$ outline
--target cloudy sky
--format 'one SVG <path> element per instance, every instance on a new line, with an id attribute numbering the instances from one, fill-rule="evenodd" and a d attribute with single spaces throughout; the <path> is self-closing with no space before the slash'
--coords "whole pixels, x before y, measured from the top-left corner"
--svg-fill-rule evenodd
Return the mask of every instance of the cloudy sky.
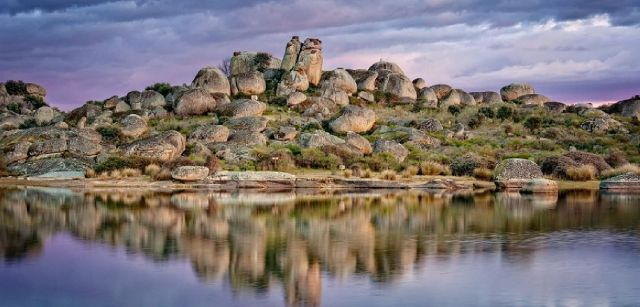
<path id="1" fill-rule="evenodd" d="M 147 0 L 125 1 L 90 0 L 0 0 L 0 80 L 19 79 L 44 85 L 48 90 L 48 102 L 67 110 L 90 100 L 101 100 L 115 94 L 120 95 L 156 82 L 190 83 L 198 69 L 205 66 L 214 66 L 237 50 L 261 50 L 281 57 L 290 36 L 317 37 L 323 41 L 325 68 L 366 68 L 380 58 L 398 63 L 411 78 L 421 77 L 431 84 L 444 83 L 467 90 L 496 90 L 509 82 L 524 81 L 532 83 L 537 91 L 555 100 L 567 102 L 596 102 L 621 100 L 640 93 L 640 0 L 483 0 L 446 1 L 442 0 L 279 0 L 269 1 L 247 0 L 214 1 L 200 0 Z"/>

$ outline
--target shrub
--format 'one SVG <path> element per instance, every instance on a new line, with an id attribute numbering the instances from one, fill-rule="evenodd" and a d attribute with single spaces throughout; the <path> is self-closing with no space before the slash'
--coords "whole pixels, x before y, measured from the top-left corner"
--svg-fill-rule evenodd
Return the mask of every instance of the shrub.
<path id="1" fill-rule="evenodd" d="M 302 150 L 300 155 L 296 159 L 297 164 L 302 167 L 313 168 L 332 169 L 336 169 L 342 162 L 340 158 L 332 154 L 326 154 L 318 148 L 308 148 Z"/>
<path id="2" fill-rule="evenodd" d="M 349 169 L 347 169 L 343 171 L 343 177 L 348 178 L 352 177 L 353 173 L 353 171 Z"/>
<path id="3" fill-rule="evenodd" d="M 490 168 L 490 163 L 484 159 L 472 154 L 468 154 L 461 157 L 459 157 L 453 160 L 450 166 L 453 175 L 458 176 L 469 176 L 473 175 L 474 169 L 483 167 Z"/>
<path id="4" fill-rule="evenodd" d="M 506 120 L 512 117 L 513 113 L 513 109 L 507 106 L 501 106 L 498 110 L 496 114 L 496 117 L 502 121 Z"/>
<path id="5" fill-rule="evenodd" d="M 171 174 L 171 170 L 164 168 L 163 168 L 152 178 L 155 180 L 162 181 L 167 180 L 171 180 L 172 178 Z"/>
<path id="6" fill-rule="evenodd" d="M 630 173 L 638 175 L 640 175 L 640 168 L 636 165 L 631 164 L 627 164 L 622 166 L 612 169 L 602 171 L 599 177 L 601 179 L 605 179 L 625 174 Z"/>
<path id="7" fill-rule="evenodd" d="M 269 62 L 271 58 L 269 54 L 267 53 L 262 52 L 258 52 L 254 58 L 253 61 L 254 66 L 258 68 L 256 69 L 261 72 L 264 72 L 266 68 L 269 64 Z"/>
<path id="8" fill-rule="evenodd" d="M 272 153 L 265 155 L 261 155 L 258 160 L 256 164 L 256 169 L 266 171 L 285 171 L 283 172 L 291 171 L 295 166 L 295 161 L 288 149 L 284 149 L 282 150 L 278 150 Z"/>
<path id="9" fill-rule="evenodd" d="M 97 175 L 94 169 L 93 169 L 90 168 L 85 171 L 85 178 L 95 178 Z"/>
<path id="10" fill-rule="evenodd" d="M 585 152 L 581 152 L 575 151 L 577 152 L 570 152 L 564 155 L 567 157 L 581 165 L 589 164 L 594 165 L 598 173 L 611 168 L 611 167 L 600 155 Z"/>
<path id="11" fill-rule="evenodd" d="M 28 95 L 24 97 L 24 101 L 28 103 L 35 109 L 37 109 L 44 106 L 48 106 L 47 105 L 42 97 L 33 95 Z"/>
<path id="12" fill-rule="evenodd" d="M 127 168 L 139 169 L 140 170 L 144 169 L 147 165 L 151 164 L 153 161 L 147 159 L 136 157 L 131 157 L 111 156 L 104 161 L 96 165 L 95 170 L 97 173 L 101 173 L 115 170 L 119 170 Z"/>
<path id="13" fill-rule="evenodd" d="M 495 117 L 495 113 L 491 107 L 482 107 L 478 110 L 478 114 L 479 114 L 487 118 L 493 118 Z"/>
<path id="14" fill-rule="evenodd" d="M 212 156 L 207 157 L 207 162 L 206 160 L 205 165 L 209 170 L 210 174 L 214 174 L 221 170 L 222 168 L 221 164 L 218 158 L 217 157 L 212 155 Z"/>
<path id="15" fill-rule="evenodd" d="M 15 113 L 20 113 L 21 111 L 20 105 L 16 103 L 11 103 L 6 106 L 7 110 L 8 110 Z"/>
<path id="16" fill-rule="evenodd" d="M 4 177 L 8 175 L 8 173 L 6 163 L 4 157 L 5 156 L 0 156 L 0 177 Z"/>
<path id="17" fill-rule="evenodd" d="M 568 157 L 564 156 L 552 156 L 544 159 L 541 164 L 541 169 L 543 174 L 550 175 L 557 178 L 564 179 L 568 178 L 566 172 L 569 167 L 575 167 L 580 165 L 574 161 L 574 160 Z"/>
<path id="18" fill-rule="evenodd" d="M 146 166 L 144 170 L 144 174 L 152 178 L 153 178 L 161 171 L 161 167 L 159 165 L 155 164 L 150 164 Z"/>
<path id="19" fill-rule="evenodd" d="M 390 180 L 394 181 L 398 179 L 397 173 L 395 171 L 391 170 L 386 170 L 382 172 L 379 179 Z"/>
<path id="20" fill-rule="evenodd" d="M 13 80 L 9 80 L 5 82 L 5 87 L 9 95 L 17 95 L 24 96 L 28 94 L 27 92 L 26 85 L 23 81 L 19 80 L 17 81 Z"/>
<path id="21" fill-rule="evenodd" d="M 26 120 L 19 125 L 19 129 L 27 129 L 35 127 L 37 127 L 37 124 L 34 118 L 30 118 Z"/>
<path id="22" fill-rule="evenodd" d="M 126 178 L 131 177 L 137 177 L 141 176 L 142 171 L 141 173 L 140 169 L 128 168 L 127 168 L 120 170 L 122 177 Z"/>
<path id="23" fill-rule="evenodd" d="M 613 167 L 618 167 L 625 166 L 629 163 L 625 155 L 622 151 L 618 150 L 611 150 L 609 154 L 605 159 L 605 160 L 609 165 Z"/>
<path id="24" fill-rule="evenodd" d="M 322 146 L 321 149 L 325 154 L 331 154 L 339 157 L 342 162 L 346 165 L 352 165 L 356 163 L 361 156 L 353 150 L 346 146 L 342 146 L 329 145 L 325 146 Z"/>
<path id="25" fill-rule="evenodd" d="M 450 105 L 447 109 L 448 112 L 454 116 L 456 116 L 461 113 L 461 110 L 459 106 L 454 105 Z"/>
<path id="26" fill-rule="evenodd" d="M 400 169 L 401 165 L 393 155 L 390 153 L 383 152 L 385 153 L 375 153 L 370 156 L 361 158 L 360 163 L 364 164 L 368 168 L 374 171 L 379 172 L 386 169 L 392 169 L 396 170 Z"/>
<path id="27" fill-rule="evenodd" d="M 586 165 L 576 166 L 567 168 L 566 174 L 568 179 L 574 181 L 587 181 L 596 179 L 596 175 L 597 171 L 593 165 L 588 164 Z"/>
<path id="28" fill-rule="evenodd" d="M 152 90 L 157 92 L 161 94 L 166 97 L 166 96 L 172 92 L 172 86 L 168 83 L 156 83 L 154 84 L 146 87 L 145 90 Z"/>
<path id="29" fill-rule="evenodd" d="M 538 117 L 534 116 L 530 117 L 528 117 L 523 124 L 525 128 L 529 129 L 532 132 L 534 132 L 540 128 L 542 124 L 542 120 Z"/>
<path id="30" fill-rule="evenodd" d="M 97 132 L 100 133 L 103 138 L 111 140 L 116 139 L 117 139 L 119 135 L 119 131 L 117 128 L 109 126 L 104 126 L 96 129 Z"/>
<path id="31" fill-rule="evenodd" d="M 437 162 L 427 161 L 421 163 L 419 168 L 420 170 L 420 174 L 423 175 L 442 175 L 444 176 L 451 175 L 451 171 L 449 167 L 445 165 L 439 163 Z"/>
<path id="32" fill-rule="evenodd" d="M 363 178 L 372 178 L 373 176 L 373 172 L 369 169 L 367 169 L 363 172 L 362 177 Z"/>
<path id="33" fill-rule="evenodd" d="M 484 119 L 484 117 L 480 114 L 476 114 L 470 118 L 467 124 L 470 129 L 475 129 L 481 126 Z"/>
<path id="34" fill-rule="evenodd" d="M 417 175 L 419 173 L 419 169 L 417 166 L 411 165 L 412 166 L 408 166 L 403 170 L 402 175 L 405 178 L 410 178 Z"/>
<path id="35" fill-rule="evenodd" d="M 477 179 L 486 181 L 490 181 L 492 177 L 492 171 L 486 168 L 482 167 L 481 168 L 477 168 L 473 170 L 473 177 Z"/>

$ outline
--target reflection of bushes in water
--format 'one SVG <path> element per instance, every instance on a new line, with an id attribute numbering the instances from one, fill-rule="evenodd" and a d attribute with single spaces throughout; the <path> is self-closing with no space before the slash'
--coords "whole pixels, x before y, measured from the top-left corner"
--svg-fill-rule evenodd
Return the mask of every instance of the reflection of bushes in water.
<path id="1" fill-rule="evenodd" d="M 0 257 L 8 262 L 19 261 L 34 255 L 39 255 L 42 251 L 43 245 L 42 241 L 36 232 L 23 233 L 23 231 L 19 231 L 15 229 L 11 229 L 0 226 Z M 0 225 L 5 223 L 4 218 Z"/>

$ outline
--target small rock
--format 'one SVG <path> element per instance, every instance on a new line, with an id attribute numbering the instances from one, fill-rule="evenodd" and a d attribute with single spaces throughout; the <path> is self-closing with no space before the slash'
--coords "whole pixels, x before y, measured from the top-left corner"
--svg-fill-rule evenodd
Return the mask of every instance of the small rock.
<path id="1" fill-rule="evenodd" d="M 205 179 L 209 174 L 209 168 L 202 166 L 181 166 L 174 169 L 171 173 L 172 178 L 176 180 L 183 181 L 199 181 Z"/>
<path id="2" fill-rule="evenodd" d="M 292 92 L 287 98 L 287 105 L 290 106 L 294 106 L 299 104 L 303 102 L 307 99 L 307 96 L 304 94 L 300 92 Z"/>

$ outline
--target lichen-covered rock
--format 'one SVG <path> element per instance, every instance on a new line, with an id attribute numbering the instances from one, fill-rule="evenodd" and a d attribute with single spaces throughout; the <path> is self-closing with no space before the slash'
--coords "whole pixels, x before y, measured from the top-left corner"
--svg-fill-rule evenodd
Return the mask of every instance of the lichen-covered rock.
<path id="1" fill-rule="evenodd" d="M 428 87 L 428 86 L 425 80 L 421 78 L 417 78 L 412 81 L 412 82 L 417 92 L 424 88 Z"/>
<path id="2" fill-rule="evenodd" d="M 189 136 L 189 141 L 200 142 L 207 144 L 225 142 L 229 139 L 230 131 L 226 126 L 220 125 L 202 125 L 195 129 Z"/>
<path id="3" fill-rule="evenodd" d="M 459 105 L 468 106 L 475 105 L 476 103 L 474 97 L 460 89 L 454 89 L 450 91 L 449 95 L 440 101 L 441 106 Z"/>
<path id="4" fill-rule="evenodd" d="M 628 99 L 617 102 L 612 105 L 607 107 L 606 109 L 608 113 L 612 113 L 619 114 L 625 117 L 632 118 L 640 118 L 640 95 L 635 96 Z"/>
<path id="5" fill-rule="evenodd" d="M 631 173 L 621 175 L 617 176 L 603 180 L 600 184 L 600 190 L 617 191 L 640 191 L 640 175 Z"/>
<path id="6" fill-rule="evenodd" d="M 192 87 L 197 88 L 201 88 L 205 90 L 211 94 L 219 93 L 227 95 L 231 95 L 229 81 L 227 77 L 220 69 L 212 67 L 205 67 L 200 70 L 195 77 L 192 83 Z"/>
<path id="7" fill-rule="evenodd" d="M 535 94 L 534 88 L 530 84 L 524 83 L 512 83 L 501 88 L 500 93 L 503 101 L 508 102 L 517 99 L 521 96 L 531 94 Z"/>
<path id="8" fill-rule="evenodd" d="M 564 103 L 552 101 L 550 101 L 544 103 L 544 108 L 549 111 L 551 112 L 558 113 L 562 113 L 567 107 Z"/>
<path id="9" fill-rule="evenodd" d="M 121 122 L 120 133 L 123 137 L 137 138 L 142 135 L 148 131 L 148 127 L 146 122 L 143 118 L 138 115 L 134 114 L 130 114 L 124 118 Z"/>
<path id="10" fill-rule="evenodd" d="M 199 181 L 205 179 L 209 174 L 209 168 L 202 166 L 179 166 L 172 170 L 171 175 L 174 180 L 177 180 L 187 182 Z"/>
<path id="11" fill-rule="evenodd" d="M 276 96 L 287 96 L 297 91 L 303 92 L 307 90 L 309 86 L 309 81 L 306 72 L 302 69 L 298 69 L 290 71 L 284 74 L 281 81 L 278 85 L 276 91 Z"/>
<path id="12" fill-rule="evenodd" d="M 548 103 L 549 99 L 549 98 L 545 96 L 538 94 L 526 94 L 528 95 L 523 95 L 517 98 L 518 101 L 523 105 L 533 105 L 544 106 L 547 101 Z"/>
<path id="13" fill-rule="evenodd" d="M 315 118 L 319 120 L 323 120 L 328 119 L 334 116 L 339 110 L 340 106 L 333 101 L 329 99 L 322 97 L 309 97 L 305 103 L 296 106 L 296 109 L 301 111 L 302 115 Z"/>
<path id="14" fill-rule="evenodd" d="M 322 84 L 320 90 L 320 97 L 328 99 L 332 101 L 337 105 L 341 106 L 345 106 L 349 104 L 350 100 L 349 99 L 349 94 L 335 87 L 330 84 Z"/>
<path id="15" fill-rule="evenodd" d="M 375 101 L 375 95 L 369 92 L 364 91 L 360 91 L 359 93 L 358 91 L 357 97 L 369 103 L 374 103 Z"/>
<path id="16" fill-rule="evenodd" d="M 357 84 L 350 74 L 344 69 L 339 68 L 332 71 L 324 73 L 322 77 L 321 83 L 321 87 L 331 87 L 336 90 L 340 90 L 350 95 L 354 93 L 358 90 Z"/>
<path id="17" fill-rule="evenodd" d="M 131 110 L 131 109 L 130 105 L 125 102 L 121 100 L 120 100 L 113 109 L 114 113 L 118 113 L 127 112 Z"/>
<path id="18" fill-rule="evenodd" d="M 444 128 L 440 122 L 440 121 L 435 118 L 428 118 L 418 124 L 418 129 L 428 132 L 436 132 L 444 130 Z"/>
<path id="19" fill-rule="evenodd" d="M 24 155 L 26 151 L 29 158 L 38 159 L 49 158 L 66 154 L 70 154 L 80 156 L 93 156 L 99 153 L 101 149 L 101 135 L 95 131 L 90 129 L 63 129 L 52 126 L 47 127 L 39 127 L 21 130 L 18 130 L 14 133 L 4 136 L 0 139 L 0 143 L 4 148 L 5 158 L 12 162 L 22 160 L 26 158 Z"/>
<path id="20" fill-rule="evenodd" d="M 628 133 L 628 130 L 625 129 L 621 123 L 614 119 L 607 117 L 596 117 L 588 119 L 580 124 L 580 128 L 587 131 L 594 133 L 601 133 L 599 134 L 605 133 L 611 130 L 616 130 L 624 133 Z"/>
<path id="21" fill-rule="evenodd" d="M 438 100 L 445 99 L 443 98 L 447 97 L 452 90 L 452 87 L 448 85 L 444 84 L 437 84 L 430 87 L 434 92 L 436 95 Z"/>
<path id="22" fill-rule="evenodd" d="M 221 109 L 222 113 L 228 116 L 233 117 L 259 116 L 263 114 L 267 107 L 265 103 L 255 100 L 247 99 L 237 99 L 227 104 Z"/>
<path id="23" fill-rule="evenodd" d="M 360 135 L 354 132 L 348 132 L 345 141 L 346 139 L 346 144 L 363 154 L 370 154 L 374 151 L 371 144 L 367 139 Z"/>
<path id="24" fill-rule="evenodd" d="M 357 70 L 347 70 L 355 81 L 356 81 L 358 90 L 363 91 L 368 91 L 372 92 L 376 90 L 376 81 L 378 77 L 378 71 L 373 71 L 361 69 Z"/>
<path id="25" fill-rule="evenodd" d="M 399 73 L 386 73 L 378 82 L 378 89 L 383 92 L 390 94 L 396 98 L 399 99 L 398 103 L 407 103 L 414 102 L 417 98 L 417 94 L 415 89 L 411 80 L 404 75 Z"/>
<path id="26" fill-rule="evenodd" d="M 186 140 L 183 135 L 176 131 L 167 131 L 160 134 L 148 137 L 123 146 L 121 148 L 122 152 L 127 156 L 132 156 L 165 162 L 180 156 L 184 152 L 186 145 Z"/>
<path id="27" fill-rule="evenodd" d="M 400 74 L 404 76 L 405 74 L 403 70 L 395 63 L 380 60 L 380 61 L 377 62 L 371 65 L 368 70 L 370 71 L 374 71 L 378 72 L 381 70 L 389 70 L 394 73 Z"/>
<path id="28" fill-rule="evenodd" d="M 298 131 L 292 126 L 281 126 L 274 132 L 273 136 L 275 140 L 282 141 L 289 141 L 294 140 L 297 135 L 298 135 Z"/>
<path id="29" fill-rule="evenodd" d="M 223 124 L 229 128 L 229 129 L 234 130 L 238 130 L 254 132 L 261 132 L 265 130 L 269 121 L 266 117 L 258 116 L 247 116 L 243 117 L 239 117 L 231 118 Z"/>
<path id="30" fill-rule="evenodd" d="M 399 163 L 405 160 L 409 153 L 409 151 L 401 144 L 392 140 L 388 140 L 380 139 L 375 141 L 373 147 L 373 151 L 377 153 L 390 153 Z"/>
<path id="31" fill-rule="evenodd" d="M 211 95 L 205 88 L 194 88 L 185 92 L 177 99 L 177 103 L 173 111 L 178 115 L 202 115 L 213 111 L 216 109 L 218 102 L 215 96 Z"/>
<path id="32" fill-rule="evenodd" d="M 290 106 L 294 106 L 299 104 L 303 102 L 307 99 L 307 96 L 304 94 L 300 92 L 292 92 L 287 98 L 287 105 Z"/>
<path id="33" fill-rule="evenodd" d="M 42 126 L 47 125 L 52 122 L 52 121 L 56 115 L 57 112 L 52 108 L 47 106 L 43 106 L 36 110 L 34 117 L 35 121 L 37 125 Z"/>
<path id="34" fill-rule="evenodd" d="M 293 69 L 295 65 L 302 46 L 298 36 L 293 36 L 286 46 L 284 55 L 281 64 L 280 68 L 286 71 L 289 71 Z"/>
<path id="35" fill-rule="evenodd" d="M 43 86 L 33 83 L 26 83 L 26 88 L 25 88 L 27 95 L 33 95 L 43 97 L 47 96 L 46 95 L 46 90 Z"/>
<path id="36" fill-rule="evenodd" d="M 118 96 L 113 96 L 109 98 L 108 98 L 103 101 L 103 108 L 106 109 L 112 110 L 116 107 L 118 103 L 122 101 Z"/>
<path id="37" fill-rule="evenodd" d="M 281 65 L 280 59 L 276 58 L 271 54 L 263 52 L 248 52 L 245 51 L 241 52 L 235 52 L 229 63 L 230 69 L 229 73 L 233 76 L 254 72 L 264 72 L 270 69 L 278 69 Z"/>
<path id="38" fill-rule="evenodd" d="M 543 176 L 541 169 L 536 163 L 530 160 L 524 159 L 513 158 L 511 159 L 506 159 L 500 162 L 496 168 L 494 172 L 494 180 L 501 181 L 513 179 L 525 179 L 542 178 Z"/>
<path id="39" fill-rule="evenodd" d="M 329 146 L 343 144 L 346 142 L 344 140 L 327 132 L 321 130 L 317 130 L 309 133 L 304 133 L 300 135 L 298 141 L 301 146 L 305 148 L 317 148 L 325 146 Z"/>
<path id="40" fill-rule="evenodd" d="M 264 134 L 259 132 L 245 131 L 233 131 L 229 138 L 228 143 L 236 144 L 246 146 L 259 146 L 266 145 L 267 139 Z"/>
<path id="41" fill-rule="evenodd" d="M 143 92 L 133 91 L 127 94 L 127 100 L 134 110 L 147 109 L 158 107 L 163 107 L 166 105 L 166 101 L 163 95 L 159 93 L 152 90 L 147 90 Z"/>
<path id="42" fill-rule="evenodd" d="M 323 59 L 321 41 L 316 38 L 307 38 L 301 48 L 296 65 L 294 69 L 300 69 L 304 70 L 310 84 L 318 85 L 320 81 L 322 73 Z"/>
<path id="43" fill-rule="evenodd" d="M 263 74 L 259 72 L 255 71 L 251 71 L 235 75 L 231 79 L 231 91 L 233 95 L 241 94 L 248 95 L 258 95 L 263 93 L 266 89 L 266 83 Z"/>
<path id="44" fill-rule="evenodd" d="M 84 162 L 78 159 L 70 158 L 54 158 L 50 159 L 31 160 L 24 163 L 11 165 L 9 168 L 10 173 L 23 176 L 40 176 L 52 178 L 58 178 L 67 176 L 70 173 L 76 173 L 81 174 L 84 178 L 84 173 L 89 166 Z"/>
<path id="45" fill-rule="evenodd" d="M 337 133 L 355 132 L 357 133 L 369 131 L 375 123 L 376 119 L 376 115 L 374 111 L 367 108 L 353 105 L 350 105 L 343 108 L 341 115 L 330 123 L 329 125 L 332 130 Z"/>
<path id="46" fill-rule="evenodd" d="M 474 97 L 475 100 L 477 104 L 487 104 L 498 103 L 503 102 L 501 97 L 499 93 L 490 91 L 486 91 L 482 92 L 470 92 L 469 94 Z"/>
<path id="47" fill-rule="evenodd" d="M 425 88 L 420 89 L 417 94 L 417 99 L 424 107 L 433 108 L 437 108 L 438 106 L 438 98 L 436 94 L 432 88 L 428 87 L 423 87 Z"/>

